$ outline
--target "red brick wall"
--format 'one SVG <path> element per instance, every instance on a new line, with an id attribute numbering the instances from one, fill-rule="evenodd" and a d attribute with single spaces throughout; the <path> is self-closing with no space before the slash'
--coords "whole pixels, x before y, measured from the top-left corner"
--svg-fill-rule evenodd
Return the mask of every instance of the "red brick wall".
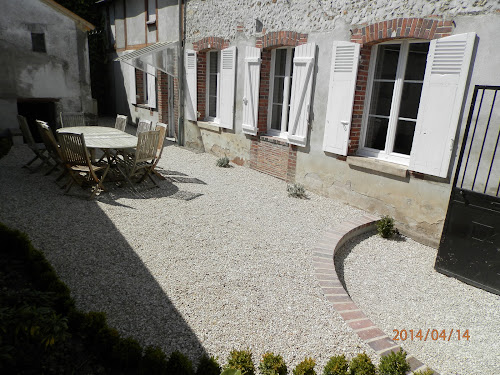
<path id="1" fill-rule="evenodd" d="M 168 123 L 168 75 L 165 73 L 157 70 L 157 76 L 158 108 L 159 121 L 164 123 Z"/>
<path id="2" fill-rule="evenodd" d="M 144 72 L 138 69 L 135 69 L 136 89 L 136 104 L 143 104 L 145 103 L 144 82 Z"/>
<path id="3" fill-rule="evenodd" d="M 352 30 L 351 41 L 357 43 L 361 44 L 360 59 L 356 84 L 354 103 L 350 134 L 350 140 L 347 154 L 354 155 L 360 146 L 360 138 L 366 91 L 371 52 L 372 46 L 381 42 L 392 40 L 408 38 L 423 39 L 431 40 L 450 35 L 453 27 L 453 21 L 449 20 L 442 20 L 437 17 L 431 18 L 398 18 L 360 27 Z"/>

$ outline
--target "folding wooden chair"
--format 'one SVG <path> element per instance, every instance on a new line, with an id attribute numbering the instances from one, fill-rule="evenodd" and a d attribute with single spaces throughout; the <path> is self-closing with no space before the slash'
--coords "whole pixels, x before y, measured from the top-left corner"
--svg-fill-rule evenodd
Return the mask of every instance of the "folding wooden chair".
<path id="1" fill-rule="evenodd" d="M 115 125 L 114 127 L 124 132 L 125 132 L 127 123 L 127 116 L 125 115 L 117 115 Z"/>
<path id="2" fill-rule="evenodd" d="M 125 158 L 117 165 L 119 169 L 129 183 L 132 185 L 132 180 L 134 177 L 138 177 L 138 183 L 142 182 L 145 178 L 149 177 L 158 188 L 159 186 L 151 176 L 155 163 L 159 140 L 160 132 L 158 131 L 147 131 L 139 133 L 137 147 L 133 159 Z M 125 171 L 122 171 L 120 164 L 125 167 Z"/>
<path id="3" fill-rule="evenodd" d="M 61 133 L 60 132 L 59 137 L 63 160 L 71 179 L 65 192 L 67 194 L 75 182 L 83 188 L 86 182 L 93 185 L 93 191 L 89 199 L 93 198 L 99 189 L 106 190 L 102 184 L 108 172 L 109 168 L 109 164 L 101 165 L 96 165 L 92 163 L 86 146 L 83 134 Z M 97 176 L 97 172 L 102 173 L 101 179 Z"/>
<path id="4" fill-rule="evenodd" d="M 50 158 L 56 164 L 44 175 L 49 175 L 52 171 L 59 167 L 63 170 L 60 176 L 55 180 L 58 181 L 64 177 L 67 173 L 63 160 L 60 147 L 55 138 L 53 133 L 49 126 L 46 122 L 40 120 L 36 120 L 37 125 L 44 144 Z"/>
<path id="5" fill-rule="evenodd" d="M 61 127 L 67 127 L 86 126 L 85 116 L 83 112 L 61 112 L 60 115 Z"/>
<path id="6" fill-rule="evenodd" d="M 167 129 L 167 124 L 161 123 L 162 122 L 157 122 L 155 130 L 160 132 L 159 133 L 159 139 L 156 154 L 156 158 L 154 163 L 153 170 L 154 175 L 163 180 L 166 178 L 162 175 L 155 169 L 161 157 L 163 151 L 163 147 Z"/>
<path id="7" fill-rule="evenodd" d="M 137 127 L 136 135 L 137 135 L 138 137 L 139 133 L 152 130 L 152 121 L 148 120 L 140 120 Z"/>
<path id="8" fill-rule="evenodd" d="M 22 133 L 25 140 L 28 146 L 34 153 L 36 156 L 22 167 L 29 169 L 32 173 L 40 169 L 45 165 L 50 163 L 48 154 L 44 144 L 42 143 L 36 143 L 30 130 L 29 126 L 25 117 L 20 115 L 17 115 L 18 122 Z M 29 166 L 38 159 L 39 159 L 43 162 L 36 168 L 32 170 Z"/>

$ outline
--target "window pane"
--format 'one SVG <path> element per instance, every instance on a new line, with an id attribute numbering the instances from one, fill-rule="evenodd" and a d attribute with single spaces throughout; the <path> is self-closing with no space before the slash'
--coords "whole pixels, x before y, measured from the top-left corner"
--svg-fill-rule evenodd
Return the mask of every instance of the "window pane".
<path id="1" fill-rule="evenodd" d="M 218 53 L 216 52 L 211 52 L 209 53 L 210 57 L 210 73 L 217 73 L 218 71 Z"/>
<path id="2" fill-rule="evenodd" d="M 282 110 L 282 105 L 278 104 L 273 104 L 272 109 L 271 128 L 277 130 L 281 130 Z"/>
<path id="3" fill-rule="evenodd" d="M 425 71 L 427 55 L 429 47 L 429 43 L 412 43 L 409 47 L 409 51 L 407 64 L 405 74 L 405 80 L 423 80 Z"/>
<path id="4" fill-rule="evenodd" d="M 216 96 L 217 94 L 217 76 L 211 74 L 209 77 L 209 95 Z"/>
<path id="5" fill-rule="evenodd" d="M 400 44 L 389 44 L 387 45 L 382 45 L 378 47 L 377 61 L 376 66 L 374 79 L 386 79 L 395 80 L 400 50 Z"/>
<path id="6" fill-rule="evenodd" d="M 212 96 L 210 96 L 209 99 L 209 116 L 212 117 L 216 117 L 217 115 L 216 110 L 217 102 L 217 98 Z"/>
<path id="7" fill-rule="evenodd" d="M 374 149 L 383 150 L 385 149 L 385 145 L 388 126 L 388 119 L 374 117 L 370 116 L 368 121 L 368 125 L 366 135 L 365 147 L 374 148 Z"/>
<path id="8" fill-rule="evenodd" d="M 417 118 L 417 116 L 422 88 L 423 83 L 410 83 L 406 82 L 403 86 L 399 117 L 415 119 Z"/>
<path id="9" fill-rule="evenodd" d="M 287 50 L 285 49 L 278 49 L 276 50 L 275 61 L 275 69 L 274 74 L 276 75 L 283 76 L 285 75 L 286 61 Z"/>
<path id="10" fill-rule="evenodd" d="M 371 100 L 370 107 L 370 114 L 389 116 L 391 108 L 393 92 L 394 87 L 394 83 L 390 82 L 374 82 L 373 87 Z"/>
<path id="11" fill-rule="evenodd" d="M 410 155 L 413 139 L 415 128 L 415 122 L 409 121 L 399 120 L 396 130 L 396 134 L 395 139 L 393 151 L 401 154 Z"/>
<path id="12" fill-rule="evenodd" d="M 283 102 L 284 81 L 284 77 L 275 77 L 274 81 L 273 94 L 273 103 L 278 103 L 282 104 Z"/>

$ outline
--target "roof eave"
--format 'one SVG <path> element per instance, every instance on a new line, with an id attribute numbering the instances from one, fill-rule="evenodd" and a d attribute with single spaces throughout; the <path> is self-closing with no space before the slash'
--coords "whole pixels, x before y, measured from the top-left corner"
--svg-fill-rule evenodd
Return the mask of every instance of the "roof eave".
<path id="1" fill-rule="evenodd" d="M 52 8 L 69 17 L 74 20 L 78 28 L 83 31 L 87 31 L 94 30 L 95 26 L 69 10 L 56 2 L 53 0 L 39 0 L 41 1 Z"/>

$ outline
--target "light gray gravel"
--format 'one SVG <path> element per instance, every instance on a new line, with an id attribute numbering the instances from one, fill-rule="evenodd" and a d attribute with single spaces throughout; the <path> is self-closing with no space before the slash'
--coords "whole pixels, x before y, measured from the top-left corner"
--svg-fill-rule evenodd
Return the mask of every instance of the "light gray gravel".
<path id="1" fill-rule="evenodd" d="M 70 287 L 79 309 L 106 311 L 110 324 L 126 336 L 133 336 L 143 344 L 159 345 L 168 353 L 179 349 L 196 361 L 203 351 L 216 356 L 224 363 L 230 350 L 248 347 L 252 349 L 256 364 L 264 352 L 269 350 L 283 355 L 290 369 L 307 356 L 316 358 L 320 372 L 330 356 L 344 353 L 350 358 L 364 350 L 377 362 L 375 353 L 353 333 L 324 297 L 313 272 L 310 250 L 326 228 L 363 212 L 338 202 L 311 194 L 307 200 L 288 198 L 284 182 L 244 167 L 220 168 L 215 166 L 216 158 L 208 154 L 197 154 L 169 144 L 165 149 L 160 165 L 168 180 L 160 182 L 160 189 L 141 186 L 138 194 L 127 188 L 114 188 L 111 192 L 101 194 L 96 201 L 87 201 L 80 188 L 74 188 L 70 196 L 64 196 L 55 184 L 55 174 L 48 177 L 19 168 L 32 156 L 25 146 L 16 146 L 0 162 L 0 222 L 28 233 L 35 246 L 43 251 L 62 279 Z"/>
<path id="2" fill-rule="evenodd" d="M 403 237 L 398 240 L 386 240 L 376 235 L 366 234 L 350 241 L 341 249 L 337 261 L 337 267 L 343 275 L 347 289 L 352 299 L 378 327 L 393 339 L 396 330 L 406 329 L 409 339 L 399 342 L 403 348 L 431 367 L 443 374 L 480 375 L 489 374 L 493 375 L 500 374 L 500 297 L 438 273 L 433 268 L 437 250 Z M 432 340 L 431 336 L 433 328 L 441 332 L 445 330 L 447 336 L 454 329 L 450 341 Z M 410 329 L 414 329 L 414 337 L 421 328 L 425 339 L 427 329 L 431 329 L 427 341 L 410 338 Z M 461 330 L 461 336 L 467 329 L 471 338 L 467 341 L 463 338 L 457 340 L 457 329 Z"/>

